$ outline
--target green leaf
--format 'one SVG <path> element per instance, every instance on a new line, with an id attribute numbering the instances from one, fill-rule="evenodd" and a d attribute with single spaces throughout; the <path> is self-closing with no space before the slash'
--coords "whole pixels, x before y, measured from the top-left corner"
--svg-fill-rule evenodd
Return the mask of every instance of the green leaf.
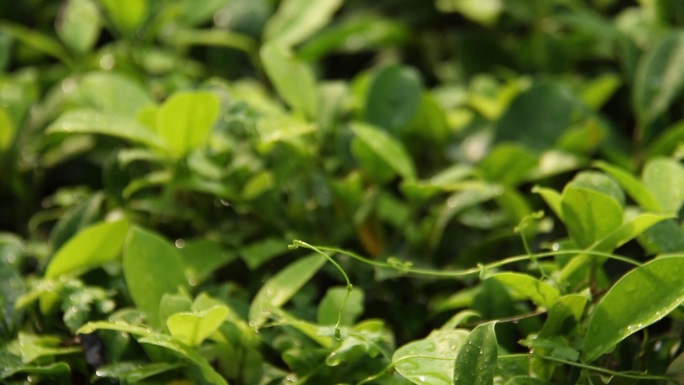
<path id="1" fill-rule="evenodd" d="M 184 312 L 171 315 L 166 322 L 168 329 L 173 337 L 186 344 L 193 346 L 198 346 L 207 338 L 212 334 L 218 330 L 228 314 L 228 308 L 224 306 L 213 306 L 215 307 L 195 313 Z"/>
<path id="2" fill-rule="evenodd" d="M 586 189 L 607 195 L 613 198 L 622 206 L 625 200 L 624 193 L 616 181 L 603 173 L 592 171 L 583 171 L 578 174 L 575 177 L 569 184 L 570 187 Z"/>
<path id="3" fill-rule="evenodd" d="M 632 270 L 626 274 L 612 286 L 596 307 L 589 323 L 582 350 L 582 358 L 587 362 L 592 361 L 613 348 L 622 340 L 632 334 L 648 326 L 666 316 L 684 300 L 684 281 L 681 276 L 684 271 L 684 256 L 678 255 L 658 258 Z"/>
<path id="4" fill-rule="evenodd" d="M 8 346 L 8 350 L 12 353 L 21 357 L 22 363 L 27 364 L 32 362 L 42 357 L 70 354 L 76 353 L 81 351 L 81 347 L 66 347 L 62 346 L 62 341 L 56 337 L 42 335 L 42 336 L 20 332 L 16 340 L 11 342 Z"/>
<path id="5" fill-rule="evenodd" d="M 154 106 L 154 102 L 151 97 L 140 84 L 124 74 L 111 71 L 94 71 L 86 74 L 81 78 L 79 83 L 81 95 L 86 102 L 95 109 L 101 112 L 127 118 L 136 118 L 139 111 L 145 108 L 150 108 Z"/>
<path id="6" fill-rule="evenodd" d="M 45 278 L 56 278 L 64 274 L 77 275 L 115 259 L 119 256 L 128 230 L 129 224 L 127 220 L 123 219 L 111 222 L 102 222 L 88 227 L 79 232 L 58 250 L 50 261 L 46 269 Z"/>
<path id="7" fill-rule="evenodd" d="M 64 63 L 69 63 L 71 59 L 67 52 L 57 40 L 51 36 L 44 34 L 28 28 L 22 25 L 2 20 L 0 23 L 0 32 L 11 36 L 15 38 L 30 47 L 38 51 L 56 58 Z"/>
<path id="8" fill-rule="evenodd" d="M 562 219 L 573 241 L 580 247 L 585 248 L 590 246 L 596 241 L 604 238 L 622 225 L 623 219 L 623 211 L 621 205 L 613 196 L 606 194 L 600 186 L 581 183 L 576 186 L 571 182 L 566 187 L 562 195 L 561 202 Z"/>
<path id="9" fill-rule="evenodd" d="M 479 168 L 484 178 L 491 182 L 504 184 L 513 186 L 525 180 L 533 169 L 537 166 L 539 159 L 523 147 L 513 144 L 500 144 L 494 148 L 480 164 Z"/>
<path id="10" fill-rule="evenodd" d="M 139 338 L 138 342 L 144 344 L 148 344 L 161 347 L 173 351 L 183 358 L 187 359 L 194 364 L 199 371 L 198 373 L 192 372 L 187 372 L 187 375 L 191 376 L 195 383 L 214 385 L 228 385 L 227 381 L 219 374 L 215 371 L 208 361 L 196 350 L 176 340 L 169 336 L 158 334 L 150 334 L 146 336 Z"/>
<path id="11" fill-rule="evenodd" d="M 217 96 L 208 92 L 180 92 L 174 94 L 165 101 L 158 110 L 156 124 L 158 134 L 166 143 L 171 154 L 178 159 L 190 151 L 203 145 L 208 139 L 219 112 L 219 100 Z"/>
<path id="12" fill-rule="evenodd" d="M 632 199 L 640 205 L 643 209 L 657 212 L 661 212 L 661 206 L 654 196 L 641 181 L 628 172 L 618 167 L 602 161 L 597 161 L 594 165 L 607 173 L 615 179 L 626 191 Z"/>
<path id="13" fill-rule="evenodd" d="M 130 295 L 137 308 L 143 313 L 151 326 L 158 327 L 162 324 L 159 318 L 159 305 L 163 295 L 167 293 L 175 293 L 178 289 L 186 286 L 187 282 L 184 275 L 180 256 L 176 248 L 163 238 L 151 232 L 134 226 L 130 231 L 124 246 L 123 259 L 123 272 Z"/>
<path id="14" fill-rule="evenodd" d="M 281 2 L 277 11 L 269 20 L 264 29 L 264 36 L 266 43 L 275 42 L 287 46 L 294 46 L 312 36 L 317 32 L 328 24 L 334 14 L 343 4 L 343 0 L 285 0 Z"/>
<path id="15" fill-rule="evenodd" d="M 397 173 L 405 179 L 412 180 L 416 179 L 416 174 L 415 167 L 411 158 L 399 141 L 382 130 L 376 127 L 362 123 L 358 122 L 352 124 L 351 129 L 357 137 Z"/>
<path id="16" fill-rule="evenodd" d="M 539 337 L 548 337 L 561 334 L 567 334 L 571 333 L 573 329 L 577 327 L 581 319 L 588 300 L 586 296 L 575 294 L 569 294 L 559 298 L 548 311 L 548 316 L 539 334 Z"/>
<path id="17" fill-rule="evenodd" d="M 211 275 L 218 268 L 231 262 L 236 258 L 235 254 L 224 249 L 218 242 L 207 239 L 197 239 L 193 240 L 185 241 L 184 246 L 180 249 L 180 253 L 184 271 L 189 280 L 196 283 L 202 281 Z"/>
<path id="18" fill-rule="evenodd" d="M 561 203 L 562 199 L 562 195 L 553 189 L 534 186 L 532 190 L 533 193 L 536 193 L 541 195 L 545 202 L 559 218 L 562 218 L 562 208 Z"/>
<path id="19" fill-rule="evenodd" d="M 464 345 L 469 334 L 466 330 L 450 330 L 446 331 L 433 331 L 427 338 L 411 342 L 398 348 L 392 356 L 392 362 L 395 369 L 401 375 L 415 384 L 447 385 L 451 385 L 454 369 L 454 363 L 460 348 Z"/>
<path id="20" fill-rule="evenodd" d="M 420 105 L 422 92 L 422 81 L 419 73 L 413 68 L 402 66 L 390 66 L 384 68 L 377 73 L 371 81 L 366 99 L 364 115 L 366 121 L 376 126 L 385 128 L 391 132 L 395 133 L 402 127 L 408 124 L 416 113 Z"/>
<path id="21" fill-rule="evenodd" d="M 59 133 L 80 134 L 101 134 L 116 137 L 130 141 L 137 142 L 151 147 L 165 149 L 166 145 L 160 137 L 143 125 L 129 118 L 103 113 L 88 109 L 83 109 L 79 110 L 72 110 L 63 114 L 48 127 L 46 132 L 49 134 Z"/>
<path id="22" fill-rule="evenodd" d="M 259 328 L 265 323 L 273 309 L 278 309 L 290 299 L 325 263 L 326 259 L 316 254 L 302 258 L 292 263 L 267 280 L 256 295 L 251 304 L 249 311 L 249 322 L 252 327 Z"/>
<path id="23" fill-rule="evenodd" d="M 535 378 L 531 377 L 517 376 L 519 377 L 514 377 L 509 380 L 505 385 L 552 385 L 551 383 Z"/>
<path id="24" fill-rule="evenodd" d="M 109 19 L 114 25 L 118 31 L 127 36 L 132 36 L 138 29 L 145 20 L 149 7 L 149 0 L 100 0 Z"/>
<path id="25" fill-rule="evenodd" d="M 466 18 L 487 26 L 494 26 L 499 16 L 504 9 L 504 2 L 501 0 L 494 0 L 483 2 L 476 0 L 435 0 L 435 5 L 438 10 L 445 13 L 457 12 L 463 14 Z"/>
<path id="26" fill-rule="evenodd" d="M 115 378 L 126 383 L 133 384 L 158 374 L 185 367 L 185 363 L 174 363 L 162 362 L 142 364 L 139 362 L 118 362 L 98 367 L 96 377 L 102 377 Z M 91 382 L 95 382 L 93 378 Z"/>
<path id="27" fill-rule="evenodd" d="M 496 142 L 514 142 L 536 152 L 540 152 L 551 147 L 570 125 L 576 100 L 562 87 L 552 84 L 540 84 L 519 95 L 510 105 L 508 109 L 497 123 L 496 130 Z"/>
<path id="28" fill-rule="evenodd" d="M 14 138 L 16 128 L 13 122 L 9 113 L 6 108 L 0 105 L 0 152 L 4 151 L 10 147 Z"/>
<path id="29" fill-rule="evenodd" d="M 663 212 L 677 215 L 684 201 L 684 168 L 677 160 L 670 158 L 657 157 L 648 161 L 645 166 L 643 172 L 643 179 L 646 187 L 658 203 L 662 213 Z"/>
<path id="30" fill-rule="evenodd" d="M 344 303 L 347 293 L 347 287 L 334 287 L 327 290 L 317 309 L 317 322 L 322 325 L 332 325 L 336 324 L 340 310 Z M 341 325 L 352 325 L 358 317 L 362 314 L 364 309 L 363 304 L 365 295 L 362 289 L 358 288 L 354 288 L 349 295 L 342 314 Z"/>
<path id="31" fill-rule="evenodd" d="M 83 54 L 92 48 L 97 41 L 100 31 L 100 14 L 98 9 L 92 0 L 69 0 L 65 5 L 56 23 L 56 32 L 60 39 L 73 51 L 79 54 Z"/>
<path id="32" fill-rule="evenodd" d="M 539 306 L 550 308 L 559 297 L 559 291 L 554 287 L 532 276 L 520 273 L 506 272 L 493 275 L 490 278 L 498 281 L 518 296 L 530 300 Z"/>
<path id="33" fill-rule="evenodd" d="M 239 253 L 242 259 L 252 271 L 264 263 L 277 256 L 282 254 L 287 251 L 287 242 L 280 238 L 273 237 L 264 239 L 257 242 L 250 243 L 242 248 Z"/>
<path id="34" fill-rule="evenodd" d="M 316 117 L 318 101 L 318 91 L 314 74 L 311 68 L 296 58 L 289 48 L 273 43 L 267 43 L 260 49 L 260 55 L 265 71 L 281 98 L 294 110 L 308 119 L 312 120 Z"/>
<path id="35" fill-rule="evenodd" d="M 684 73 L 680 70 L 684 62 L 684 32 L 674 32 L 658 42 L 657 46 L 640 59 L 634 79 L 633 103 L 640 127 L 642 131 L 646 130 L 648 125 L 664 113 L 681 93 L 684 83 Z"/>
<path id="36" fill-rule="evenodd" d="M 492 321 L 478 326 L 469 334 L 465 342 L 459 350 L 456 359 L 453 375 L 453 381 L 454 385 L 492 385 L 497 363 L 498 351 L 496 335 L 494 330 L 496 322 Z"/>

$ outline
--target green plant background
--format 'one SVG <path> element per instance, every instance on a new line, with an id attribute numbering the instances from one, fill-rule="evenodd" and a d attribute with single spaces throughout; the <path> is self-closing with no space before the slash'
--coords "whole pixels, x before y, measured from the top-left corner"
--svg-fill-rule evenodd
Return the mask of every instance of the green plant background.
<path id="1" fill-rule="evenodd" d="M 674 0 L 421 0 L 65 0 L 28 0 L 3 3 L 0 14 L 0 381 L 9 384 L 459 384 L 684 384 L 684 236 L 681 213 L 684 196 L 684 102 L 684 3 Z"/>

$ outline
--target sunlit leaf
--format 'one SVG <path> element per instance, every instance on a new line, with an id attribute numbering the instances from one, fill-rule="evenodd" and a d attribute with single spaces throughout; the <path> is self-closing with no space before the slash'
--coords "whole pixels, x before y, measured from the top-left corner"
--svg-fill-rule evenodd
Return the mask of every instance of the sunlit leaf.
<path id="1" fill-rule="evenodd" d="M 497 365 L 498 349 L 496 335 L 494 330 L 496 322 L 488 322 L 477 327 L 469 334 L 459 350 L 456 359 L 453 375 L 453 385 L 492 385 Z"/>
<path id="2" fill-rule="evenodd" d="M 162 324 L 159 318 L 159 306 L 162 296 L 166 293 L 173 293 L 188 284 L 184 275 L 180 256 L 177 250 L 168 241 L 153 233 L 134 226 L 130 231 L 124 246 L 123 259 L 123 270 L 126 283 L 132 299 L 136 306 L 145 316 L 151 326 L 158 327 Z"/>
<path id="3" fill-rule="evenodd" d="M 183 92 L 174 94 L 162 104 L 157 113 L 156 128 L 159 135 L 166 143 L 170 152 L 176 157 L 181 157 L 190 151 L 203 145 L 208 139 L 219 112 L 219 100 L 217 96 L 208 92 Z"/>
<path id="4" fill-rule="evenodd" d="M 493 275 L 489 279 L 495 279 L 501 283 L 515 294 L 523 298 L 533 301 L 536 305 L 550 308 L 559 297 L 559 291 L 554 287 L 532 276 L 520 273 L 506 272 Z"/>
<path id="5" fill-rule="evenodd" d="M 447 331 L 433 331 L 427 338 L 413 341 L 398 348 L 392 356 L 392 362 L 396 371 L 415 384 L 451 385 L 454 371 L 455 360 L 460 349 L 464 344 L 469 334 L 467 330 L 451 330 Z"/>
<path id="6" fill-rule="evenodd" d="M 684 280 L 681 279 L 684 272 L 684 255 L 657 258 L 629 272 L 616 282 L 597 305 L 589 322 L 582 351 L 582 358 L 588 362 L 593 361 L 601 355 L 614 348 L 620 341 L 666 316 L 684 300 Z"/>
<path id="7" fill-rule="evenodd" d="M 376 127 L 358 122 L 353 124 L 351 128 L 355 135 L 380 158 L 396 172 L 404 178 L 410 180 L 417 178 L 415 167 L 411 158 L 400 142 L 382 130 Z"/>
<path id="8" fill-rule="evenodd" d="M 93 47 L 99 35 L 100 29 L 100 14 L 98 9 L 92 0 L 69 0 L 64 6 L 60 16 L 57 21 L 57 26 L 56 31 L 61 40 L 75 52 L 80 54 L 84 53 Z"/>
<path id="9" fill-rule="evenodd" d="M 330 20 L 339 7 L 343 4 L 343 0 L 285 0 L 281 2 L 277 11 L 267 23 L 264 30 L 265 41 L 270 42 L 274 41 L 287 46 L 292 46 L 304 41 L 326 25 Z"/>
<path id="10" fill-rule="evenodd" d="M 225 319 L 228 313 L 228 308 L 224 306 L 216 306 L 209 309 L 194 313 L 185 312 L 172 315 L 167 319 L 166 323 L 171 335 L 186 344 L 193 346 L 199 345 L 219 328 Z"/>
<path id="11" fill-rule="evenodd" d="M 281 270 L 275 275 L 266 281 L 252 301 L 249 311 L 249 322 L 251 326 L 257 328 L 263 325 L 267 320 L 272 309 L 277 309 L 288 301 L 325 263 L 325 258 L 318 255 L 311 255 L 295 261 Z"/>

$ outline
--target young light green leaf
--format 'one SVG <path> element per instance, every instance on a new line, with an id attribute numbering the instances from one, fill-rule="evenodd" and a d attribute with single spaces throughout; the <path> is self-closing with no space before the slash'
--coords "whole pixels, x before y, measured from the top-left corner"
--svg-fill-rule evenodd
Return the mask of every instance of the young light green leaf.
<path id="1" fill-rule="evenodd" d="M 427 338 L 411 342 L 398 348 L 392 356 L 392 364 L 398 373 L 415 384 L 451 385 L 454 369 L 454 362 L 460 349 L 465 342 L 469 333 L 465 330 L 451 330 L 445 331 L 441 330 L 432 332 Z"/>
<path id="2" fill-rule="evenodd" d="M 505 8 L 504 4 L 505 2 L 501 0 L 497 0 L 482 2 L 475 0 L 462 0 L 458 1 L 448 0 L 435 0 L 435 7 L 441 12 L 448 13 L 452 13 L 456 12 L 460 13 L 467 18 L 488 27 L 495 25 L 498 18 Z"/>
<path id="3" fill-rule="evenodd" d="M 401 66 L 391 66 L 381 69 L 371 81 L 367 96 L 364 115 L 366 121 L 376 126 L 385 128 L 391 132 L 396 133 L 398 129 L 408 124 L 417 111 L 420 105 L 422 90 L 422 81 L 418 72 L 413 68 Z"/>
<path id="4" fill-rule="evenodd" d="M 272 309 L 276 309 L 280 307 L 288 301 L 325 263 L 326 259 L 324 257 L 314 254 L 297 260 L 281 270 L 264 284 L 256 295 L 251 304 L 249 311 L 249 324 L 257 329 L 265 323 Z"/>
<path id="5" fill-rule="evenodd" d="M 277 11 L 269 20 L 264 29 L 264 37 L 266 42 L 275 42 L 288 46 L 294 46 L 310 37 L 329 23 L 333 15 L 340 7 L 343 3 L 343 0 L 285 0 L 281 2 Z"/>
<path id="6" fill-rule="evenodd" d="M 261 48 L 260 55 L 264 68 L 269 78 L 280 96 L 291 108 L 305 117 L 312 120 L 316 117 L 318 101 L 318 93 L 315 76 L 311 68 L 296 58 L 290 49 L 278 44 L 272 43 L 268 43 Z"/>
<path id="7" fill-rule="evenodd" d="M 162 362 L 142 364 L 138 362 L 115 362 L 117 363 L 108 364 L 97 368 L 96 378 L 108 377 L 117 379 L 124 383 L 128 383 L 132 384 L 137 383 L 149 377 L 169 371 L 185 367 L 186 364 L 181 362 L 174 363 Z M 95 382 L 93 378 L 91 382 Z"/>
<path id="8" fill-rule="evenodd" d="M 0 105 L 0 153 L 8 148 L 9 148 L 12 143 L 15 134 L 16 128 L 13 122 L 9 113 L 6 108 Z"/>
<path id="9" fill-rule="evenodd" d="M 42 335 L 42 336 L 19 332 L 17 339 L 8 344 L 7 348 L 12 353 L 21 357 L 23 363 L 26 364 L 30 363 L 41 357 L 52 356 L 76 353 L 81 351 L 81 347 L 66 347 L 62 346 L 62 341 L 56 337 Z"/>
<path id="10" fill-rule="evenodd" d="M 99 134 L 111 136 L 143 144 L 155 148 L 165 148 L 166 146 L 160 137 L 143 125 L 129 118 L 98 112 L 87 109 L 81 109 L 79 110 L 72 110 L 63 114 L 48 127 L 46 132 L 49 134 L 55 133 L 84 134 Z"/>
<path id="11" fill-rule="evenodd" d="M 228 313 L 228 308 L 224 306 L 213 306 L 215 307 L 195 313 L 184 312 L 175 314 L 169 317 L 166 322 L 168 328 L 172 336 L 184 343 L 191 346 L 198 346 L 219 328 L 225 319 Z"/>
<path id="12" fill-rule="evenodd" d="M 496 322 L 495 321 L 477 326 L 468 336 L 465 342 L 459 350 L 455 361 L 455 365 L 453 375 L 453 385 L 492 385 L 495 372 L 497 365 L 498 349 L 496 335 L 494 330 Z"/>
<path id="13" fill-rule="evenodd" d="M 45 273 L 45 278 L 56 278 L 65 274 L 77 275 L 98 266 L 117 258 L 121 250 L 128 231 L 129 224 L 127 220 L 123 219 L 111 222 L 102 222 L 88 227 L 79 232 L 61 247 L 50 260 Z"/>
<path id="14" fill-rule="evenodd" d="M 596 241 L 604 238 L 619 228 L 623 221 L 623 212 L 619 203 L 611 196 L 589 189 L 570 186 L 563 191 L 561 202 L 562 219 L 573 241 L 581 248 L 586 248 L 590 246 Z"/>
<path id="15" fill-rule="evenodd" d="M 317 322 L 322 325 L 334 325 L 337 321 L 340 310 L 344 303 L 344 307 L 342 315 L 341 325 L 350 325 L 354 323 L 359 315 L 363 312 L 364 291 L 359 288 L 355 288 L 349 294 L 349 298 L 344 302 L 347 295 L 347 287 L 333 287 L 328 290 L 318 306 L 317 313 Z"/>
<path id="16" fill-rule="evenodd" d="M 664 213 L 677 214 L 679 210 L 684 202 L 684 168 L 677 160 L 670 158 L 657 157 L 648 161 L 643 170 L 643 179 L 646 187 L 658 203 Z"/>
<path id="17" fill-rule="evenodd" d="M 166 293 L 172 293 L 188 284 L 183 273 L 183 267 L 177 250 L 163 238 L 151 232 L 134 226 L 130 231 L 124 246 L 123 259 L 123 272 L 130 295 L 137 308 L 143 313 L 151 326 L 156 327 L 162 326 L 159 317 L 159 306 L 162 296 Z"/>
<path id="18" fill-rule="evenodd" d="M 165 101 L 159 109 L 157 115 L 156 127 L 159 135 L 167 144 L 170 152 L 174 157 L 179 158 L 183 156 L 188 152 L 203 145 L 208 139 L 219 112 L 219 100 L 217 96 L 208 92 L 182 92 L 174 94 Z"/>
<path id="19" fill-rule="evenodd" d="M 79 89 L 84 100 L 87 100 L 88 104 L 100 112 L 126 118 L 137 118 L 138 112 L 145 108 L 154 108 L 155 104 L 152 98 L 139 83 L 121 73 L 110 71 L 94 71 L 86 74 L 79 81 Z"/>
<path id="20" fill-rule="evenodd" d="M 634 79 L 633 103 L 638 120 L 642 130 L 646 130 L 647 126 L 669 108 L 672 103 L 681 93 L 684 83 L 684 73 L 680 70 L 684 59 L 684 32 L 674 32 L 665 38 L 659 41 L 658 45 L 640 59 Z"/>
<path id="21" fill-rule="evenodd" d="M 582 351 L 582 358 L 587 362 L 592 361 L 611 349 L 623 339 L 661 319 L 684 301 L 684 281 L 681 276 L 684 271 L 684 256 L 677 255 L 657 258 L 629 272 L 613 285 L 596 307 L 590 320 Z"/>
<path id="22" fill-rule="evenodd" d="M 91 49 L 97 40 L 100 30 L 100 14 L 98 9 L 92 0 L 71 0 L 66 2 L 56 23 L 56 32 L 60 39 L 75 53 L 82 54 Z"/>
<path id="23" fill-rule="evenodd" d="M 536 193 L 541 195 L 545 202 L 559 218 L 562 218 L 562 210 L 561 205 L 562 195 L 553 189 L 536 186 L 534 186 L 532 190 L 533 193 Z"/>
<path id="24" fill-rule="evenodd" d="M 382 130 L 378 128 L 364 123 L 357 122 L 352 124 L 351 128 L 354 133 L 363 143 L 369 147 L 385 162 L 396 172 L 405 179 L 412 180 L 416 179 L 416 173 L 414 164 L 410 156 L 399 141 Z"/>
<path id="25" fill-rule="evenodd" d="M 602 161 L 597 161 L 594 165 L 607 173 L 614 178 L 622 186 L 632 199 L 640 205 L 643 209 L 656 212 L 661 212 L 661 207 L 653 194 L 648 190 L 644 184 L 630 173 L 618 167 Z"/>
<path id="26" fill-rule="evenodd" d="M 101 3 L 107 15 L 119 32 L 127 36 L 132 36 L 146 19 L 149 6 L 149 0 L 100 0 Z"/>
<path id="27" fill-rule="evenodd" d="M 548 309 L 555 303 L 559 296 L 559 291 L 554 287 L 532 276 L 520 273 L 508 272 L 493 274 L 490 278 L 498 281 L 510 290 L 516 295 L 525 299 L 529 299 L 537 305 L 542 306 Z"/>

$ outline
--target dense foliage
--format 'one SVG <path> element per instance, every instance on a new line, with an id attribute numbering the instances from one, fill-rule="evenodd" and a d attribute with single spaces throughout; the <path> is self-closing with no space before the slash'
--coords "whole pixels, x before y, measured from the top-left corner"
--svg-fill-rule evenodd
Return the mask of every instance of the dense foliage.
<path id="1" fill-rule="evenodd" d="M 0 12 L 0 381 L 9 384 L 417 384 L 684 384 L 684 234 L 681 211 L 684 200 L 684 99 L 684 2 L 673 0 L 392 0 L 4 0 Z"/>

